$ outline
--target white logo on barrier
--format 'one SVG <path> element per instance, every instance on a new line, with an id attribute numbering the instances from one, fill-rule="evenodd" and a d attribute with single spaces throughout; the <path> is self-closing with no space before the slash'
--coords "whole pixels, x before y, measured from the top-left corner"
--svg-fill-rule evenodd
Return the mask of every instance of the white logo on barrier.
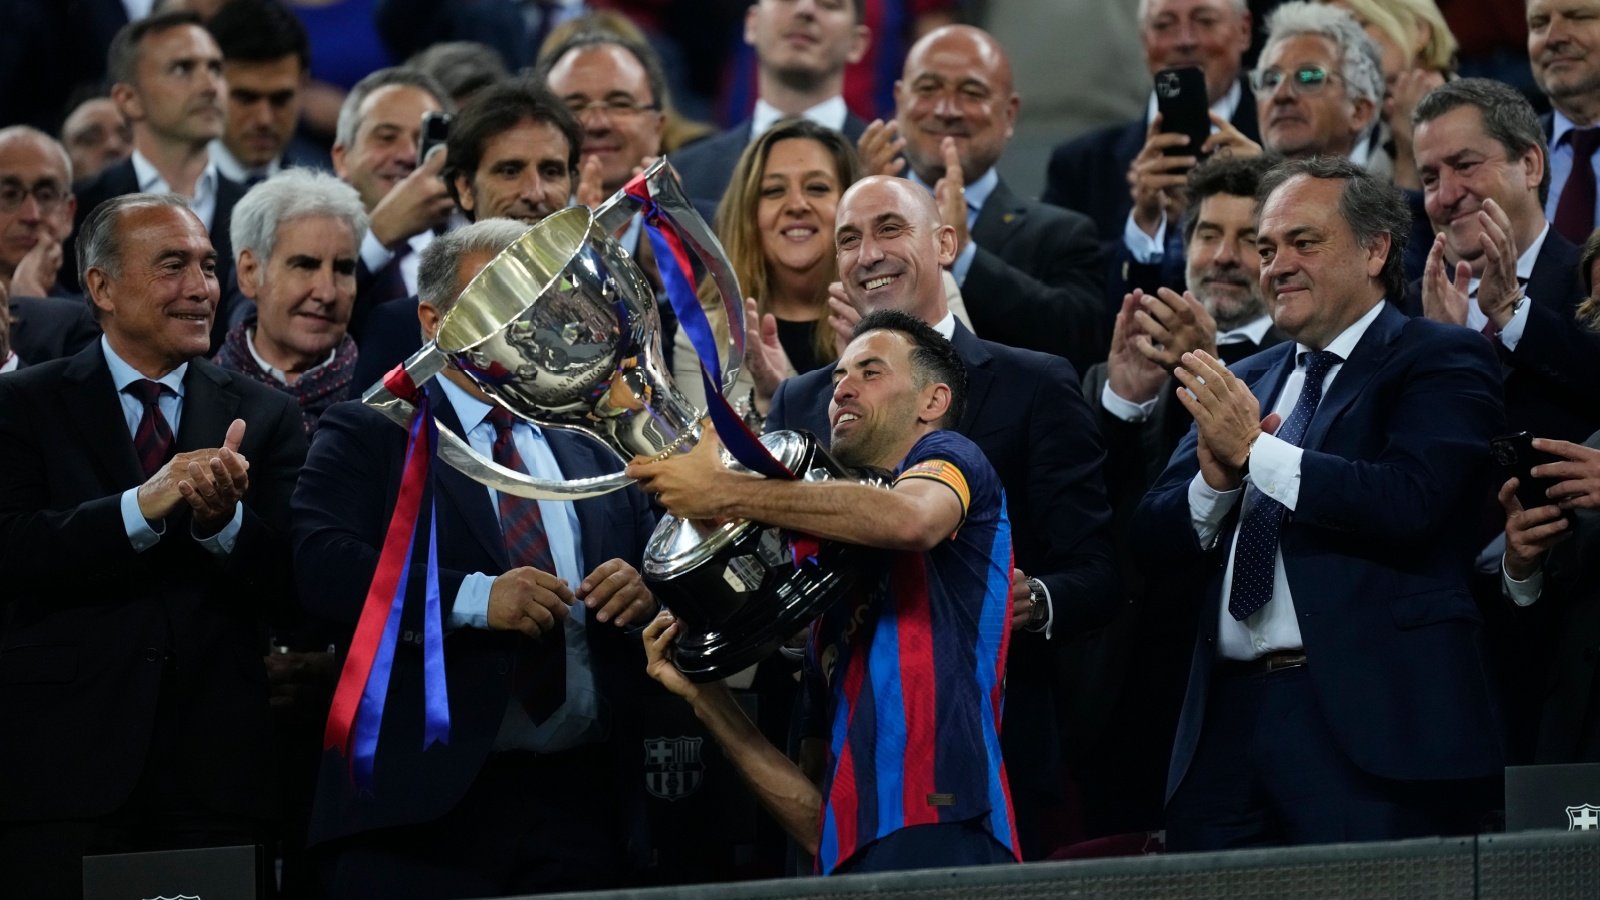
<path id="1" fill-rule="evenodd" d="M 1566 810 L 1569 822 L 1569 831 L 1577 831 L 1600 830 L 1600 807 L 1588 804 L 1583 804 L 1576 806 L 1568 806 Z"/>
<path id="2" fill-rule="evenodd" d="M 673 738 L 662 737 L 645 740 L 645 782 L 650 795 L 672 802 L 683 799 L 696 791 L 702 780 L 704 769 L 701 760 L 702 737 L 680 737 Z"/>

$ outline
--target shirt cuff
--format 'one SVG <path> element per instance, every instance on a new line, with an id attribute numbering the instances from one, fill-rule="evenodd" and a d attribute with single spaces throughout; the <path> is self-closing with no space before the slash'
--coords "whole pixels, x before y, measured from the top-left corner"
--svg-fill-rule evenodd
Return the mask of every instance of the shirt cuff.
<path id="1" fill-rule="evenodd" d="M 449 631 L 464 628 L 487 629 L 489 600 L 494 577 L 483 573 L 472 573 L 465 576 L 459 588 L 448 620 L 445 624 Z"/>
<path id="2" fill-rule="evenodd" d="M 1296 508 L 1301 478 L 1301 465 L 1303 449 L 1269 434 L 1263 433 L 1258 437 L 1249 454 L 1249 480 L 1255 488 L 1292 511 Z"/>
<path id="3" fill-rule="evenodd" d="M 143 552 L 158 543 L 165 530 L 164 522 L 150 523 L 140 512 L 137 496 L 138 487 L 127 489 L 121 496 L 120 509 L 126 533 L 135 552 Z"/>
<path id="4" fill-rule="evenodd" d="M 1502 345 L 1509 351 L 1514 351 L 1525 330 L 1529 316 L 1529 312 L 1532 302 L 1531 298 L 1526 297 L 1506 325 L 1499 333 L 1499 339 Z"/>
<path id="5" fill-rule="evenodd" d="M 1518 607 L 1528 607 L 1541 597 L 1544 579 L 1543 569 L 1536 569 L 1527 579 L 1520 581 L 1514 579 L 1504 567 L 1504 560 L 1502 556 L 1501 572 L 1503 591 Z"/>
<path id="6" fill-rule="evenodd" d="M 1102 407 L 1109 413 L 1122 421 L 1130 423 L 1139 423 L 1148 420 L 1153 413 L 1158 397 L 1138 404 L 1115 393 L 1108 381 L 1103 387 L 1100 398 Z"/>
<path id="7" fill-rule="evenodd" d="M 191 536 L 208 552 L 217 557 L 225 557 L 231 553 L 237 541 L 241 527 L 244 508 L 243 503 L 235 503 L 235 512 L 228 524 L 212 536 L 202 538 L 195 534 L 191 523 Z"/>
<path id="8" fill-rule="evenodd" d="M 966 244 L 956 257 L 951 267 L 952 274 L 959 285 L 964 283 L 966 277 L 971 267 L 978 248 L 975 242 L 969 238 Z"/>
<path id="9" fill-rule="evenodd" d="M 1164 260 L 1167 221 L 1163 210 L 1154 235 L 1148 235 L 1137 226 L 1131 212 L 1126 219 L 1123 240 L 1126 247 L 1136 262 L 1143 264 L 1157 264 Z"/>
<path id="10" fill-rule="evenodd" d="M 1197 473 L 1191 481 L 1188 492 L 1192 524 L 1201 547 L 1208 550 L 1214 547 L 1221 529 L 1221 523 L 1243 494 L 1242 487 L 1220 492 L 1210 487 L 1204 480 L 1203 474 Z"/>
<path id="11" fill-rule="evenodd" d="M 392 260 L 394 253 L 383 245 L 369 230 L 364 237 L 360 249 L 360 257 L 370 273 L 375 274 Z"/>

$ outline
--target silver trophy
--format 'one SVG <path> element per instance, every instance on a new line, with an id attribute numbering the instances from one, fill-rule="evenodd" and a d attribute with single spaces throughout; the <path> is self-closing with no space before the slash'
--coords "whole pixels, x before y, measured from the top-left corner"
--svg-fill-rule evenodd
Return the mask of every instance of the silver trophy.
<path id="1" fill-rule="evenodd" d="M 580 431 L 610 448 L 621 460 L 669 454 L 690 447 L 698 439 L 703 411 L 694 407 L 673 384 L 663 360 L 660 320 L 653 290 L 636 263 L 613 237 L 645 203 L 621 190 L 596 211 L 574 206 L 545 218 L 489 263 L 470 283 L 442 321 L 436 337 L 404 363 L 405 372 L 417 388 L 449 366 L 465 374 L 500 406 L 541 426 Z M 732 267 L 715 235 L 684 195 L 674 174 L 662 158 L 643 174 L 652 203 L 706 270 L 719 292 L 727 336 L 721 361 L 724 391 L 735 382 L 744 353 L 743 300 Z M 602 495 L 632 482 L 622 474 L 564 481 L 543 480 L 504 468 L 476 453 L 462 437 L 440 427 L 438 457 L 471 478 L 500 491 L 531 499 L 573 500 Z M 403 427 L 409 427 L 415 406 L 379 382 L 364 394 L 363 401 Z"/>

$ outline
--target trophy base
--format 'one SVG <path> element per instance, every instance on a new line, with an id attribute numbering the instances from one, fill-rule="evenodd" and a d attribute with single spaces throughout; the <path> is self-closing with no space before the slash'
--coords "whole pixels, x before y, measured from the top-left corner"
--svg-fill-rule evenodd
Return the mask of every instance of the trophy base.
<path id="1" fill-rule="evenodd" d="M 813 563 L 805 563 L 785 573 L 769 569 L 763 588 L 733 615 L 711 627 L 696 628 L 694 622 L 680 617 L 682 631 L 677 639 L 674 660 L 678 669 L 693 682 L 702 683 L 723 679 L 761 661 L 846 594 L 854 580 L 835 571 L 830 574 Z M 665 582 L 650 585 L 665 605 L 671 610 L 694 610 L 701 605 L 691 594 L 695 586 L 683 582 L 695 579 L 680 579 L 677 583 Z"/>

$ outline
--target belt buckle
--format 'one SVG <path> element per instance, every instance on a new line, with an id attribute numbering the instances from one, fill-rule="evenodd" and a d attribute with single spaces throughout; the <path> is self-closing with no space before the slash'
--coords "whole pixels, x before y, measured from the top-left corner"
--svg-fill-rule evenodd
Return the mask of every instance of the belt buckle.
<path id="1" fill-rule="evenodd" d="M 1281 654 L 1266 656 L 1265 661 L 1265 671 L 1270 674 L 1279 671 L 1306 665 L 1307 658 L 1303 652 L 1295 654 Z"/>

